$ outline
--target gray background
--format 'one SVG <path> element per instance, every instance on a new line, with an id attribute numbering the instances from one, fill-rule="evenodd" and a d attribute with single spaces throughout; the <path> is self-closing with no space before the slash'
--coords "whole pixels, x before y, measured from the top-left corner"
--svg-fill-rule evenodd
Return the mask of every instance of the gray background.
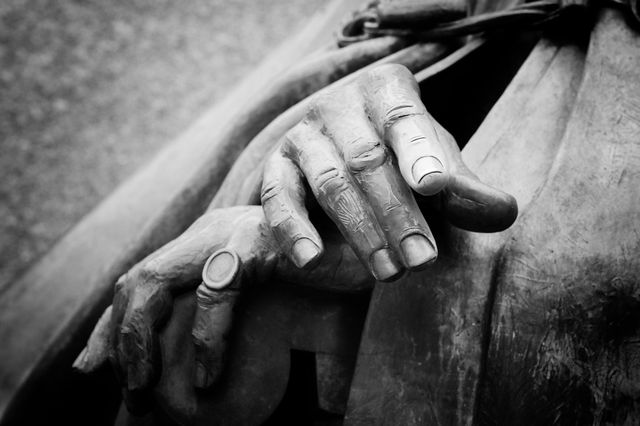
<path id="1" fill-rule="evenodd" d="M 137 168 L 235 85 L 258 62 L 304 24 L 307 19 L 326 2 L 319 0 L 224 1 L 220 0 L 1 0 L 0 9 L 0 291 Z"/>

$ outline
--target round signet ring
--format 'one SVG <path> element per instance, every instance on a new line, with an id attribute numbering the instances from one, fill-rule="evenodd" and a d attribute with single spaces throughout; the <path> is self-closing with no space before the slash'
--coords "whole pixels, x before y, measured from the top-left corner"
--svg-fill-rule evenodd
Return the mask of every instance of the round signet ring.
<path id="1" fill-rule="evenodd" d="M 207 260 L 203 269 L 202 276 L 203 282 L 208 289 L 213 290 L 221 290 L 233 283 L 239 272 L 241 267 L 241 261 L 239 257 L 235 252 L 225 249 L 221 249 L 212 254 Z"/>

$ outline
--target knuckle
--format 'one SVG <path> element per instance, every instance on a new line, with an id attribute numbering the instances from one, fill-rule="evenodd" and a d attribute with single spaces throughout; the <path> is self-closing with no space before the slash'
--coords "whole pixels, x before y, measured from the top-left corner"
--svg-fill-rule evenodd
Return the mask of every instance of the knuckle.
<path id="1" fill-rule="evenodd" d="M 128 281 L 128 273 L 125 273 L 119 277 L 115 284 L 115 292 L 117 293 L 121 293 L 126 289 Z"/>
<path id="2" fill-rule="evenodd" d="M 412 146 L 420 146 L 429 141 L 429 140 L 424 134 L 420 133 L 419 134 L 415 134 L 407 138 L 406 143 L 407 145 Z"/>
<path id="3" fill-rule="evenodd" d="M 154 336 L 146 326 L 135 320 L 133 320 L 128 323 L 122 325 L 120 329 L 120 339 L 121 343 L 120 350 L 121 355 L 126 359 L 138 358 L 141 354 L 147 354 L 151 352 L 151 348 Z"/>
<path id="4" fill-rule="evenodd" d="M 139 270 L 138 268 L 137 275 L 139 280 L 139 284 L 147 283 L 147 282 L 151 281 L 156 278 L 157 272 L 161 266 L 158 261 L 152 258 L 145 261 L 141 264 Z"/>
<path id="5" fill-rule="evenodd" d="M 334 94 L 333 92 L 327 92 L 323 93 L 320 93 L 314 96 L 311 101 L 310 106 L 307 112 L 307 117 L 312 118 L 316 117 L 316 112 L 325 110 L 332 107 Z"/>
<path id="6" fill-rule="evenodd" d="M 129 339 L 141 339 L 143 336 L 142 330 L 146 324 L 145 318 L 140 309 L 135 309 L 129 311 L 124 317 L 119 330 L 121 336 L 125 336 Z"/>
<path id="7" fill-rule="evenodd" d="M 335 167 L 329 167 L 329 168 L 320 172 L 314 179 L 316 186 L 320 192 L 331 195 L 334 194 L 339 194 L 348 190 L 349 186 L 346 174 Z"/>
<path id="8" fill-rule="evenodd" d="M 212 347 L 212 340 L 207 330 L 207 325 L 201 322 L 196 322 L 192 328 L 191 334 L 192 338 L 194 344 L 201 349 L 204 349 Z"/>
<path id="9" fill-rule="evenodd" d="M 372 72 L 378 72 L 384 75 L 391 75 L 396 76 L 413 77 L 409 69 L 405 65 L 394 63 L 389 64 L 384 64 L 380 66 L 373 69 Z"/>
<path id="10" fill-rule="evenodd" d="M 304 119 L 298 123 L 286 132 L 284 136 L 283 141 L 282 151 L 286 153 L 296 152 L 300 150 L 304 146 L 299 143 L 305 140 L 307 135 L 309 131 L 310 126 L 308 117 L 309 113 L 308 112 Z"/>
<path id="11" fill-rule="evenodd" d="M 200 356 L 210 362 L 213 355 L 214 356 L 214 352 L 220 350 L 220 348 L 222 341 L 226 335 L 224 331 L 213 325 L 207 322 L 201 322 L 203 321 L 194 323 L 191 332 L 192 341 L 196 346 Z"/>
<path id="12" fill-rule="evenodd" d="M 274 178 L 264 182 L 261 192 L 261 201 L 262 207 L 267 224 L 273 231 L 277 231 L 282 225 L 290 221 L 293 215 L 292 196 L 287 196 L 286 191 L 291 189 L 284 186 L 280 178 Z"/>
<path id="13" fill-rule="evenodd" d="M 201 310 L 206 310 L 215 304 L 217 299 L 216 294 L 219 290 L 210 289 L 203 283 L 198 286 L 196 293 L 196 297 L 198 308 Z M 202 323 L 198 315 L 196 315 L 196 324 Z"/>
<path id="14" fill-rule="evenodd" d="M 284 189 L 283 185 L 278 178 L 274 178 L 264 182 L 261 191 L 261 200 L 263 204 L 267 203 L 271 199 L 283 193 Z"/>
<path id="15" fill-rule="evenodd" d="M 372 83 L 376 86 L 380 85 L 397 84 L 407 84 L 413 88 L 417 88 L 417 83 L 412 73 L 406 66 L 399 64 L 383 64 L 372 69 L 365 73 L 360 80 L 360 82 L 368 85 Z"/>
<path id="16" fill-rule="evenodd" d="M 130 296 L 125 318 L 127 323 L 132 323 L 146 324 L 153 327 L 169 315 L 172 309 L 173 300 L 170 292 L 160 286 L 152 286 L 140 285 L 135 288 Z"/>
<path id="17" fill-rule="evenodd" d="M 233 236 L 230 238 L 243 238 L 239 236 L 245 237 L 247 239 L 244 241 L 256 241 L 256 235 L 260 235 L 260 231 L 265 222 L 263 214 L 246 214 L 239 218 L 235 228 L 229 233 Z"/>
<path id="18" fill-rule="evenodd" d="M 413 102 L 404 101 L 404 102 L 393 106 L 385 110 L 382 117 L 383 125 L 386 128 L 393 126 L 397 122 L 402 119 L 408 117 L 420 115 L 424 114 L 423 108 L 419 105 Z"/>
<path id="19" fill-rule="evenodd" d="M 116 294 L 127 294 L 131 292 L 137 288 L 145 279 L 148 273 L 140 264 L 134 267 L 118 278 L 115 285 L 115 290 Z"/>
<path id="20" fill-rule="evenodd" d="M 350 143 L 345 153 L 345 161 L 347 165 L 352 172 L 357 172 L 378 167 L 383 164 L 387 157 L 386 151 L 379 141 L 374 141 L 358 140 L 360 141 Z"/>
<path id="21" fill-rule="evenodd" d="M 352 82 L 341 87 L 315 96 L 307 115 L 308 121 L 322 124 L 336 120 L 343 120 L 345 116 L 349 116 L 357 114 L 362 111 L 364 107 L 359 85 Z"/>
<path id="22" fill-rule="evenodd" d="M 266 213 L 269 227 L 276 233 L 276 238 L 279 239 L 289 237 L 293 238 L 290 234 L 291 229 L 295 227 L 291 223 L 294 219 L 293 213 L 287 208 L 285 206 L 284 208 L 272 209 L 267 209 L 269 213 Z"/>
<path id="23" fill-rule="evenodd" d="M 319 94 L 314 97 L 309 110 L 308 115 L 309 118 L 315 118 L 319 115 L 324 115 L 340 108 L 341 104 L 338 100 L 344 98 L 344 89 L 342 90 L 331 90 L 327 92 Z"/>

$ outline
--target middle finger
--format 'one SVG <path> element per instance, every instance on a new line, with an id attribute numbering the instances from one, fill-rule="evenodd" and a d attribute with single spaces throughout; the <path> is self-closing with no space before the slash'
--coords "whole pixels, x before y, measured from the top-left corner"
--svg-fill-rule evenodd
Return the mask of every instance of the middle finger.
<path id="1" fill-rule="evenodd" d="M 320 119 L 324 124 L 327 132 L 342 155 L 344 163 L 355 179 L 370 204 L 377 219 L 380 224 L 387 239 L 396 252 L 401 255 L 404 265 L 410 269 L 418 269 L 437 258 L 437 251 L 433 236 L 421 212 L 409 187 L 400 174 L 395 157 L 389 152 L 363 108 L 349 107 L 349 111 L 341 111 L 340 105 L 332 104 L 319 108 Z M 357 101 L 348 104 L 361 106 L 364 102 L 357 91 L 353 90 L 346 95 Z"/>
<path id="2" fill-rule="evenodd" d="M 401 274 L 402 268 L 395 258 L 393 251 L 389 247 L 384 235 L 369 204 L 347 170 L 337 150 L 315 123 L 303 122 L 288 132 L 284 149 L 287 154 L 303 172 L 315 196 L 323 210 L 328 214 L 364 264 L 370 269 L 376 279 L 383 281 L 392 280 Z"/>

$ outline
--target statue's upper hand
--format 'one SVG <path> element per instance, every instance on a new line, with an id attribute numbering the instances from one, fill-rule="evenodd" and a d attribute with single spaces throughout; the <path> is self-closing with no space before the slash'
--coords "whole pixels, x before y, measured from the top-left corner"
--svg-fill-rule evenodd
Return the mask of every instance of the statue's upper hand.
<path id="1" fill-rule="evenodd" d="M 307 285 L 341 291 L 357 291 L 371 286 L 373 280 L 360 264 L 352 250 L 337 233 L 324 237 L 330 249 L 320 262 L 311 270 L 297 269 L 282 252 L 265 220 L 261 208 L 257 206 L 242 206 L 215 210 L 204 215 L 179 237 L 144 259 L 118 280 L 112 305 L 98 322 L 86 347 L 74 365 L 82 371 L 92 371 L 109 359 L 125 389 L 125 400 L 132 411 L 143 407 L 151 389 L 160 374 L 159 334 L 171 314 L 175 295 L 198 287 L 196 310 L 192 331 L 196 352 L 193 384 L 199 387 L 207 387 L 214 383 L 223 366 L 227 338 L 232 322 L 232 311 L 241 287 L 272 280 Z"/>
<path id="2" fill-rule="evenodd" d="M 368 270 L 379 280 L 387 281 L 397 278 L 405 268 L 417 270 L 436 258 L 437 250 L 433 236 L 409 188 L 422 195 L 436 197 L 446 217 L 455 225 L 469 230 L 489 232 L 505 229 L 513 223 L 517 214 L 516 201 L 512 196 L 481 183 L 462 161 L 459 148 L 452 136 L 431 117 L 422 103 L 417 82 L 407 68 L 399 65 L 385 65 L 366 73 L 352 84 L 315 100 L 304 120 L 288 132 L 278 150 L 267 161 L 263 178 L 262 203 L 266 218 L 283 250 L 297 266 L 303 268 L 313 264 L 324 252 L 321 238 L 311 222 L 305 205 L 306 197 L 305 180 L 322 208 L 337 226 Z"/>

